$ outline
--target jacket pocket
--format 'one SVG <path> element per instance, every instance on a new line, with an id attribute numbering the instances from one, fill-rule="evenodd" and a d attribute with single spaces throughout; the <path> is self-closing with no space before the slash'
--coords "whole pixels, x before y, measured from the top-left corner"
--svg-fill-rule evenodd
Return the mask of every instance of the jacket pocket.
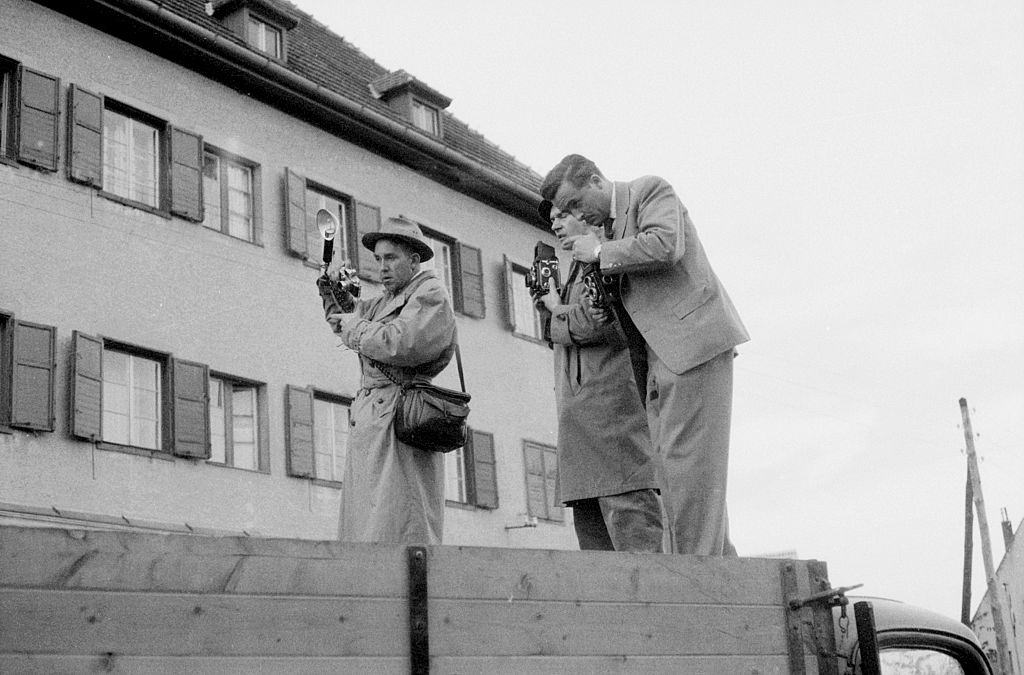
<path id="1" fill-rule="evenodd" d="M 705 284 L 694 289 L 676 304 L 673 308 L 674 315 L 679 319 L 683 319 L 708 301 L 711 296 L 711 289 Z"/>

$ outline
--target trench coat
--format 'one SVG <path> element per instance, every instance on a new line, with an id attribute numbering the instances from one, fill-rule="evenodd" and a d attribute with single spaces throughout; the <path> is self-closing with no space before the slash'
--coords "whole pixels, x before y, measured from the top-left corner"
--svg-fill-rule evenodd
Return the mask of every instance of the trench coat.
<path id="1" fill-rule="evenodd" d="M 555 389 L 558 414 L 559 497 L 563 503 L 656 487 L 656 462 L 652 448 L 644 409 L 638 394 L 626 341 L 618 322 L 598 324 L 587 314 L 582 303 L 581 266 L 574 261 L 560 299 L 561 303 L 551 313 L 548 333 L 554 350 Z"/>
<path id="2" fill-rule="evenodd" d="M 417 380 L 427 382 L 444 369 L 451 360 L 455 345 L 455 319 L 448 293 L 432 271 L 421 271 L 403 290 L 394 295 L 388 293 L 369 300 L 357 299 L 355 317 L 343 323 L 338 332 L 344 343 L 359 354 L 361 367 L 361 387 L 351 406 L 351 418 L 339 524 L 339 539 L 348 541 L 414 544 L 440 544 L 443 536 L 444 495 L 444 454 L 417 449 L 396 440 L 393 423 L 400 387 L 392 382 L 373 361 L 384 363 L 399 381 Z"/>

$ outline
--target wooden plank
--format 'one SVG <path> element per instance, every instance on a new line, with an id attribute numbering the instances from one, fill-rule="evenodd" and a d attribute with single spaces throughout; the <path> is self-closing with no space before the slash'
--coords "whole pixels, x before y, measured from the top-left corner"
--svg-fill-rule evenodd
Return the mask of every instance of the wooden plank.
<path id="1" fill-rule="evenodd" d="M 17 673 L 21 675 L 77 675 L 95 672 L 138 675 L 250 675 L 254 673 L 301 673 L 305 675 L 336 675 L 340 673 L 372 673 L 376 675 L 408 675 L 409 669 L 408 658 L 396 657 L 200 657 L 127 656 L 118 654 L 90 655 L 19 655 L 0 655 L 0 673 Z"/>
<path id="2" fill-rule="evenodd" d="M 253 673 L 302 673 L 308 675 L 347 673 L 373 673 L 377 675 L 408 675 L 408 659 L 381 657 L 153 657 L 116 655 L 72 656 L 0 655 L 0 672 L 27 675 L 76 675 L 87 672 L 130 673 L 134 675 L 249 675 Z M 787 675 L 786 662 L 777 658 L 717 656 L 713 657 L 642 656 L 626 657 L 434 657 L 431 662 L 431 672 L 437 675 L 465 673 L 487 673 L 491 675 L 558 675 L 578 673 L 616 675 L 636 673 L 646 675 L 736 675 L 740 673 L 763 675 Z"/>
<path id="3" fill-rule="evenodd" d="M 68 588 L 181 592 L 281 594 L 383 597 L 405 598 L 404 548 L 384 545 L 234 537 L 213 537 L 33 528 L 4 527 L 0 529 L 0 579 L 5 587 Z"/>
<path id="4" fill-rule="evenodd" d="M 726 607 L 711 605 L 526 601 L 505 602 L 462 600 L 432 600 L 429 621 L 431 628 L 430 643 L 432 656 L 625 655 L 703 655 L 730 654 L 783 656 L 787 654 L 782 608 L 773 607 Z"/>
<path id="5" fill-rule="evenodd" d="M 806 562 L 774 559 L 733 558 L 584 551 L 568 551 L 439 546 L 430 548 L 430 593 L 432 598 L 532 599 L 537 598 L 566 601 L 624 601 L 759 605 L 782 605 L 780 568 L 787 562 L 806 567 Z"/>
<path id="6" fill-rule="evenodd" d="M 222 595 L 31 589 L 0 589 L 0 653 L 78 654 L 103 653 L 136 655 L 343 656 L 408 656 L 408 613 L 404 600 L 360 598 Z"/>

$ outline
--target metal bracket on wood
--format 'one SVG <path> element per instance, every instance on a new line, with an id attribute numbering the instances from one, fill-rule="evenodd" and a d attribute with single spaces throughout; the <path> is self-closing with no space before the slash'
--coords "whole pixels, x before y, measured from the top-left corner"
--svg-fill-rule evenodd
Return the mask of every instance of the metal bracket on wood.
<path id="1" fill-rule="evenodd" d="M 410 634 L 410 655 L 411 661 L 410 672 L 414 675 L 428 675 L 430 670 L 429 652 L 427 568 L 427 551 L 425 547 L 411 546 L 407 548 L 409 580 L 408 594 L 409 600 Z"/>
<path id="2" fill-rule="evenodd" d="M 816 657 L 818 675 L 839 675 L 832 607 L 847 605 L 846 592 L 860 586 L 859 585 L 834 589 L 830 587 L 825 562 L 811 560 L 806 563 L 808 578 L 805 585 L 801 587 L 796 564 L 788 561 L 782 568 L 782 589 L 786 607 L 787 636 L 790 661 L 790 672 L 794 675 L 807 675 L 806 657 Z"/>

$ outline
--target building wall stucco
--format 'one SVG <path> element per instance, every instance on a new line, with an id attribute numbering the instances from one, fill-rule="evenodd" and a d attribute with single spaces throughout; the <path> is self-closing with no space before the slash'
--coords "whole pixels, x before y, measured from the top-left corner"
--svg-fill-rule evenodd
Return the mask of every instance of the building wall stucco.
<path id="1" fill-rule="evenodd" d="M 381 208 L 382 217 L 402 214 L 481 250 L 484 274 L 486 318 L 457 317 L 468 391 L 473 394 L 471 426 L 494 434 L 500 504 L 497 510 L 446 508 L 445 544 L 575 548 L 568 512 L 566 523 L 542 523 L 536 528 L 505 530 L 506 525 L 520 524 L 527 509 L 521 441 L 556 442 L 551 352 L 546 346 L 513 336 L 505 324 L 503 254 L 526 265 L 540 230 L 393 162 L 182 67 L 27 0 L 0 0 L 0 54 L 61 79 L 60 169 L 54 173 L 0 163 L 0 308 L 23 320 L 57 326 L 56 429 L 53 433 L 0 433 L 0 502 L 135 518 L 275 536 L 334 538 L 340 489 L 285 476 L 285 386 L 293 384 L 351 397 L 358 386 L 357 361 L 326 328 L 313 282 L 319 271 L 287 253 L 284 243 L 284 175 L 289 167 L 318 183 Z M 177 458 L 157 459 L 101 449 L 69 437 L 69 375 L 72 332 L 77 330 L 207 364 L 214 371 L 264 383 L 262 440 L 270 445 L 269 473 L 251 472 Z M 67 86 L 72 84 L 113 98 L 204 137 L 204 141 L 259 164 L 262 177 L 263 246 L 240 241 L 178 217 L 167 218 L 115 202 L 65 177 Z M 454 363 L 436 381 L 445 386 L 459 386 Z"/>

